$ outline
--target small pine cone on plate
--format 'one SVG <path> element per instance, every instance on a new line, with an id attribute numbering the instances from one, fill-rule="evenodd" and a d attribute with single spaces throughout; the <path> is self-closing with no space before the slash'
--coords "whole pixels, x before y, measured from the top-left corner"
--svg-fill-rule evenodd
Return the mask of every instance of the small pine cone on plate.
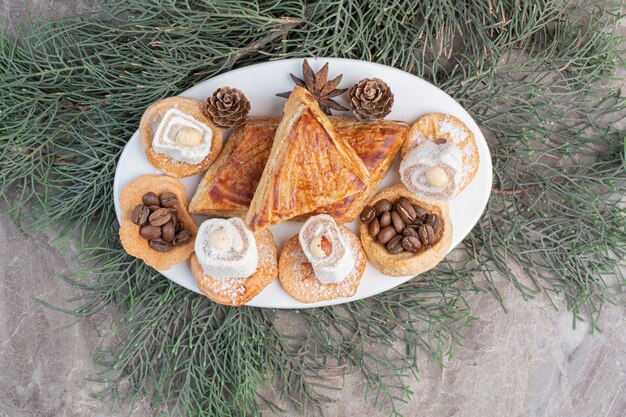
<path id="1" fill-rule="evenodd" d="M 209 117 L 217 126 L 224 128 L 232 128 L 242 123 L 249 112 L 251 107 L 250 103 L 242 91 L 235 88 L 225 87 L 221 87 L 214 92 L 207 100 L 207 106 L 206 110 Z"/>
<path id="2" fill-rule="evenodd" d="M 390 113 L 394 102 L 394 96 L 388 84 L 376 77 L 371 79 L 364 79 L 360 81 L 351 88 L 349 92 L 349 102 L 354 114 L 359 120 L 368 121 L 372 121 L 383 118 Z"/>

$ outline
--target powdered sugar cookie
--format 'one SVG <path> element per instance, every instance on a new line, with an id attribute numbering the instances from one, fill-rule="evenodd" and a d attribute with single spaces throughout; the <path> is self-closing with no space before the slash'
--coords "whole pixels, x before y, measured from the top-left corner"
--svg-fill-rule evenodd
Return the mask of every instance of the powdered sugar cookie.
<path id="1" fill-rule="evenodd" d="M 460 185 L 457 193 L 462 191 L 471 181 L 474 177 L 478 169 L 480 159 L 474 135 L 468 127 L 461 121 L 455 117 L 450 115 L 438 113 L 430 113 L 419 118 L 410 128 L 405 142 L 402 147 L 401 156 L 404 159 L 411 150 L 422 143 L 429 142 L 434 142 L 438 144 L 451 143 L 457 147 L 461 153 L 462 163 L 463 166 L 460 174 L 459 183 Z"/>
<path id="2" fill-rule="evenodd" d="M 417 197 L 440 200 L 447 200 L 455 196 L 459 191 L 462 185 L 463 165 L 461 151 L 452 143 L 439 144 L 427 141 L 420 144 L 410 150 L 402 160 L 399 170 L 402 183 Z"/>
<path id="3" fill-rule="evenodd" d="M 279 263 L 279 279 L 282 286 L 292 297 L 301 302 L 308 303 L 332 299 L 340 297 L 349 297 L 355 294 L 364 272 L 366 264 L 366 257 L 358 237 L 345 227 L 335 225 L 336 230 L 328 230 L 327 224 L 311 225 L 309 229 L 305 223 L 304 233 L 295 235 L 288 240 L 280 256 Z M 314 221 L 324 215 L 312 217 L 307 223 Z M 306 247 L 303 251 L 303 241 Z"/>
<path id="4" fill-rule="evenodd" d="M 198 239 L 196 243 L 196 252 L 190 257 L 190 265 L 192 273 L 201 292 L 214 302 L 225 305 L 238 306 L 245 304 L 257 295 L 271 282 L 275 279 L 278 273 L 277 251 L 273 236 L 269 230 L 265 230 L 254 233 L 242 233 L 243 222 L 238 219 L 209 219 L 221 221 L 225 224 L 207 224 L 198 231 Z M 199 249 L 198 244 L 206 247 Z M 253 265 L 252 271 L 248 268 Z"/>
<path id="5" fill-rule="evenodd" d="M 219 154 L 222 148 L 222 131 L 210 121 L 204 111 L 205 104 L 195 99 L 175 96 L 163 99 L 156 102 L 146 109 L 140 121 L 139 132 L 140 142 L 148 160 L 153 166 L 169 175 L 179 178 L 190 176 L 206 171 Z"/>

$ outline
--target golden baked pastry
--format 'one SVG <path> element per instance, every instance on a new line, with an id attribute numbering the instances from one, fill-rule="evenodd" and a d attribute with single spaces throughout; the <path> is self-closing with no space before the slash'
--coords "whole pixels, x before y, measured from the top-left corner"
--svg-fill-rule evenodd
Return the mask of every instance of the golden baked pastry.
<path id="1" fill-rule="evenodd" d="M 342 281 L 338 283 L 323 283 L 315 277 L 313 269 L 300 245 L 298 233 L 287 241 L 280 255 L 279 264 L 279 281 L 287 293 L 297 300 L 304 303 L 310 303 L 342 297 L 350 297 L 356 293 L 367 263 L 366 257 L 358 237 L 348 229 L 343 226 L 338 226 L 354 257 L 355 265 L 351 273 Z"/>
<path id="2" fill-rule="evenodd" d="M 417 199 L 403 184 L 398 184 L 379 192 L 368 204 L 373 207 L 379 200 L 385 199 L 394 202 L 404 197 L 410 200 L 412 204 L 419 205 L 430 213 L 437 214 L 441 221 L 439 230 L 435 236 L 435 245 L 423 246 L 417 253 L 413 253 L 405 251 L 395 254 L 390 253 L 384 245 L 373 239 L 369 233 L 367 224 L 359 221 L 359 228 L 361 240 L 369 261 L 383 274 L 391 276 L 405 276 L 418 275 L 435 267 L 447 254 L 451 245 L 452 233 L 452 224 L 449 216 L 448 205 L 442 201 Z"/>
<path id="3" fill-rule="evenodd" d="M 448 143 L 452 143 L 461 151 L 462 159 L 462 170 L 459 191 L 460 192 L 469 184 L 476 174 L 480 162 L 480 158 L 474 135 L 471 131 L 464 123 L 454 116 L 440 113 L 430 113 L 421 117 L 410 127 L 404 144 L 401 151 L 401 157 L 404 159 L 408 152 L 417 146 L 425 142 Z"/>
<path id="4" fill-rule="evenodd" d="M 359 215 L 376 190 L 379 184 L 387 174 L 397 154 L 404 142 L 408 128 L 407 123 L 380 119 L 370 123 L 365 123 L 353 118 L 331 117 L 331 121 L 341 135 L 350 145 L 365 164 L 370 174 L 366 189 L 329 205 L 321 207 L 302 217 L 305 219 L 310 216 L 323 213 L 331 215 L 339 223 L 346 223 L 354 221 Z"/>
<path id="5" fill-rule="evenodd" d="M 319 207 L 329 204 L 366 189 L 369 173 L 363 162 L 349 145 L 338 133 L 328 118 L 320 109 L 316 101 L 306 89 L 297 86 L 291 94 L 285 106 L 285 111 L 277 130 L 269 157 L 246 217 L 246 222 L 252 230 L 260 230 L 302 214 L 308 213 Z"/>
<path id="6" fill-rule="evenodd" d="M 280 117 L 249 117 L 245 124 L 234 131 L 218 158 L 204 176 L 190 204 L 191 213 L 213 216 L 234 217 L 244 217 L 247 211 L 261 176 L 272 146 L 276 129 L 280 121 Z M 365 190 L 299 217 L 293 220 L 304 220 L 313 214 L 326 213 L 334 217 L 338 223 L 346 223 L 354 220 L 374 193 L 378 185 L 387 173 L 405 138 L 409 126 L 402 122 L 383 120 L 365 123 L 353 118 L 337 117 L 330 117 L 331 122 L 340 134 L 351 146 L 364 163 L 371 174 Z"/>
<path id="7" fill-rule="evenodd" d="M 240 306 L 248 302 L 257 295 L 270 283 L 278 276 L 277 251 L 272 233 L 268 230 L 263 230 L 254 233 L 259 255 L 257 270 L 253 274 L 246 278 L 237 278 L 225 279 L 215 278 L 205 274 L 195 254 L 191 255 L 190 264 L 191 270 L 195 280 L 201 292 L 210 299 L 216 303 L 233 306 Z"/>
<path id="8" fill-rule="evenodd" d="M 189 258 L 194 249 L 194 242 L 198 230 L 198 226 L 188 211 L 184 186 L 181 182 L 172 177 L 161 175 L 143 175 L 132 182 L 123 190 L 120 197 L 121 212 L 121 226 L 119 232 L 121 242 L 124 248 L 130 255 L 142 259 L 147 264 L 158 270 L 165 270 Z M 192 234 L 192 238 L 180 245 L 176 246 L 168 252 L 158 252 L 151 248 L 148 241 L 140 235 L 140 227 L 130 221 L 131 212 L 138 204 L 142 204 L 142 197 L 150 191 L 158 195 L 162 193 L 169 192 L 176 194 L 178 202 L 174 207 L 177 211 L 177 218 L 183 222 L 184 228 Z"/>
<path id="9" fill-rule="evenodd" d="M 209 216 L 230 217 L 239 217 L 244 218 L 248 210 L 271 150 L 276 130 L 280 121 L 280 117 L 248 117 L 243 125 L 234 130 L 216 161 L 209 168 L 196 190 L 190 204 L 190 212 Z"/>
<path id="10" fill-rule="evenodd" d="M 139 129 L 139 140 L 148 160 L 154 167 L 167 174 L 177 178 L 188 177 L 206 171 L 210 165 L 218 156 L 222 148 L 222 131 L 209 120 L 205 113 L 205 104 L 195 99 L 176 96 L 159 100 L 147 108 L 141 119 Z M 190 116 L 210 129 L 212 133 L 210 152 L 197 165 L 177 160 L 164 153 L 156 152 L 153 146 L 153 139 L 164 116 L 172 108 Z"/>

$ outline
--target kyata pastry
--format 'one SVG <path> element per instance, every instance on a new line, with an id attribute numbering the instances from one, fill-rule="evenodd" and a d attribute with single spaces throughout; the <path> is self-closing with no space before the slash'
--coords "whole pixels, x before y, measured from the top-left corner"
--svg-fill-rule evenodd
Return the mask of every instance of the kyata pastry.
<path id="1" fill-rule="evenodd" d="M 366 123 L 353 118 L 341 117 L 330 117 L 331 121 L 343 138 L 347 141 L 364 163 L 370 174 L 365 190 L 354 194 L 343 199 L 321 207 L 301 217 L 304 219 L 317 214 L 330 214 L 339 224 L 351 222 L 358 218 L 359 214 L 376 191 L 381 181 L 387 174 L 406 137 L 408 125 L 402 122 L 381 119 Z"/>
<path id="2" fill-rule="evenodd" d="M 271 232 L 267 230 L 252 233 L 239 217 L 228 219 L 209 219 L 201 224 L 195 243 L 195 252 L 191 259 L 191 269 L 198 286 L 202 293 L 217 303 L 236 306 L 243 305 L 254 297 L 272 281 L 276 278 L 278 272 L 276 247 Z"/>
<path id="3" fill-rule="evenodd" d="M 463 190 L 472 180 L 476 174 L 479 165 L 480 159 L 474 135 L 471 131 L 462 121 L 455 117 L 450 115 L 438 113 L 430 113 L 419 118 L 410 128 L 401 151 L 401 155 L 402 159 L 406 158 L 410 151 L 416 147 L 428 142 L 432 142 L 436 144 L 452 144 L 460 151 L 462 167 L 458 172 L 458 179 L 457 194 Z M 435 171 L 430 174 L 433 177 L 437 177 L 441 180 L 442 176 Z"/>
<path id="4" fill-rule="evenodd" d="M 190 204 L 190 212 L 197 214 L 227 217 L 245 217 L 269 156 L 280 117 L 248 117 L 244 124 L 233 132 L 217 160 L 211 166 L 202 179 Z M 381 120 L 368 123 L 345 117 L 330 117 L 331 122 L 341 137 L 349 143 L 370 173 L 366 189 L 327 205 L 319 207 L 312 212 L 299 216 L 296 220 L 305 220 L 312 215 L 321 214 L 329 214 L 340 224 L 355 220 L 365 205 L 374 194 L 379 183 L 385 176 L 404 141 L 408 127 L 404 122 Z"/>
<path id="5" fill-rule="evenodd" d="M 366 189 L 369 173 L 363 162 L 345 140 L 339 134 L 328 118 L 320 109 L 314 98 L 303 87 L 296 87 L 291 94 L 285 106 L 285 111 L 277 130 L 268 160 L 246 216 L 246 222 L 252 230 L 260 230 L 337 201 Z"/>
<path id="6" fill-rule="evenodd" d="M 121 242 L 125 250 L 131 255 L 141 259 L 147 264 L 158 270 L 165 270 L 189 258 L 194 249 L 194 243 L 198 227 L 188 211 L 184 187 L 181 182 L 171 177 L 159 175 L 144 175 L 131 182 L 122 192 L 120 198 L 121 212 L 121 226 L 119 232 Z"/>
<path id="7" fill-rule="evenodd" d="M 380 192 L 370 202 L 361 215 L 359 226 L 361 241 L 370 263 L 382 273 L 391 276 L 415 276 L 431 269 L 443 259 L 450 249 L 452 234 L 452 224 L 449 216 L 448 205 L 444 201 L 419 199 L 401 184 L 397 184 Z"/>
<path id="8" fill-rule="evenodd" d="M 207 170 L 210 165 L 217 157 L 222 147 L 222 137 L 221 130 L 214 125 L 207 117 L 204 104 L 198 100 L 181 97 L 171 97 L 159 101 L 153 104 L 145 111 L 140 123 L 139 132 L 141 145 L 150 163 L 158 169 L 177 178 L 191 176 Z"/>
<path id="9" fill-rule="evenodd" d="M 462 186 L 463 167 L 461 151 L 451 143 L 438 144 L 434 142 L 423 142 L 410 150 L 402 160 L 399 170 L 402 182 L 412 193 L 421 198 L 441 200 L 447 200 L 455 196 Z"/>
<path id="10" fill-rule="evenodd" d="M 344 227 L 336 224 L 333 218 L 327 215 L 319 215 L 310 218 L 303 226 L 300 232 L 288 240 L 280 256 L 279 265 L 279 280 L 284 289 L 295 299 L 305 303 L 309 303 L 341 297 L 349 297 L 355 294 L 365 269 L 366 263 L 366 258 L 357 236 Z"/>

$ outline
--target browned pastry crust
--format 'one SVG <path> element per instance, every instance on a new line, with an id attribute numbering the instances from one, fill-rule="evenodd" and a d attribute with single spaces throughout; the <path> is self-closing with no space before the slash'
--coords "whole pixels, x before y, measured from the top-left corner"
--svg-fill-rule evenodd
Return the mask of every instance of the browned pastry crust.
<path id="1" fill-rule="evenodd" d="M 384 120 L 379 120 L 369 123 L 364 123 L 353 118 L 331 117 L 331 121 L 342 136 L 350 145 L 365 164 L 370 174 L 366 190 L 352 195 L 326 206 L 318 208 L 313 212 L 294 220 L 305 220 L 312 215 L 323 214 L 330 214 L 340 224 L 354 221 L 359 215 L 375 192 L 379 184 L 387 174 L 393 162 L 405 139 L 409 126 L 403 122 Z"/>
<path id="2" fill-rule="evenodd" d="M 195 99 L 176 96 L 157 101 L 147 108 L 141 119 L 139 129 L 139 140 L 148 160 L 154 167 L 167 174 L 177 178 L 188 177 L 206 171 L 219 154 L 222 148 L 222 131 L 209 120 L 204 111 L 205 104 Z M 170 108 L 175 108 L 191 116 L 210 127 L 213 133 L 211 150 L 205 159 L 198 164 L 191 164 L 176 160 L 164 154 L 155 152 L 152 146 L 153 137 L 163 116 Z"/>
<path id="3" fill-rule="evenodd" d="M 141 259 L 147 264 L 158 270 L 165 270 L 187 259 L 194 250 L 194 244 L 198 229 L 198 226 L 188 211 L 184 185 L 177 180 L 171 177 L 163 175 L 143 175 L 132 182 L 123 190 L 120 197 L 121 212 L 121 226 L 119 232 L 121 242 L 125 250 L 131 255 Z M 192 238 L 185 243 L 175 247 L 169 252 L 158 252 L 150 248 L 148 241 L 140 235 L 140 227 L 130 221 L 130 215 L 135 206 L 142 203 L 142 196 L 150 191 L 158 195 L 165 192 L 175 193 L 179 201 L 175 207 L 177 211 L 177 218 L 183 222 L 185 229 L 192 233 Z"/>
<path id="4" fill-rule="evenodd" d="M 342 281 L 335 284 L 329 284 L 319 281 L 315 276 L 312 267 L 301 248 L 297 234 L 287 241 L 279 259 L 279 280 L 283 288 L 295 299 L 304 303 L 310 303 L 342 297 L 350 297 L 356 293 L 365 269 L 367 261 L 358 237 L 348 229 L 343 226 L 338 226 L 343 235 L 344 239 L 350 246 L 355 258 L 355 269 Z"/>
<path id="5" fill-rule="evenodd" d="M 385 246 L 374 240 L 368 233 L 368 225 L 360 222 L 359 227 L 361 242 L 370 262 L 375 267 L 383 274 L 393 276 L 408 276 L 421 274 L 435 267 L 447 254 L 451 244 L 452 234 L 452 224 L 449 216 L 448 205 L 444 201 L 428 200 L 420 200 L 401 184 L 397 184 L 380 192 L 368 204 L 373 205 L 378 201 L 384 199 L 394 202 L 402 197 L 406 197 L 414 204 L 418 204 L 430 213 L 434 213 L 440 216 L 441 222 L 441 228 L 437 235 L 438 239 L 435 245 L 427 247 L 416 254 L 404 251 L 398 254 L 390 254 Z"/>
<path id="6" fill-rule="evenodd" d="M 220 155 L 204 176 L 190 204 L 190 212 L 197 214 L 226 217 L 244 217 L 247 211 L 261 176 L 272 146 L 276 129 L 280 121 L 280 117 L 250 117 L 243 126 L 234 131 Z M 354 220 L 362 210 L 388 171 L 405 138 L 409 126 L 402 122 L 383 120 L 365 123 L 353 118 L 337 117 L 330 117 L 331 122 L 340 134 L 351 146 L 364 163 L 370 174 L 366 190 L 299 217 L 293 220 L 304 220 L 312 214 L 326 213 L 334 217 L 337 223 L 346 223 Z"/>
<path id="7" fill-rule="evenodd" d="M 276 130 L 280 121 L 280 117 L 248 117 L 243 125 L 234 130 L 216 161 L 209 168 L 199 185 L 190 203 L 190 209 L 192 213 L 210 216 L 227 217 L 239 217 L 244 218 L 248 210 L 271 150 Z"/>
<path id="8" fill-rule="evenodd" d="M 447 142 L 451 142 L 461 151 L 464 170 L 464 180 L 459 189 L 459 193 L 472 181 L 478 169 L 480 158 L 474 135 L 471 131 L 462 121 L 451 115 L 439 113 L 430 113 L 419 118 L 410 128 L 401 151 L 401 157 L 404 158 L 408 152 L 420 143 L 424 141 L 435 141 L 439 139 L 443 139 Z M 442 132 L 442 123 L 454 127 L 452 128 L 460 134 L 456 139 L 447 130 Z"/>
<path id="9" fill-rule="evenodd" d="M 236 278 L 225 280 L 212 277 L 204 273 L 195 253 L 190 257 L 190 267 L 195 280 L 201 292 L 214 302 L 225 305 L 240 306 L 248 302 L 257 295 L 270 283 L 277 277 L 278 273 L 277 251 L 272 233 L 268 230 L 259 231 L 254 234 L 259 252 L 259 261 L 257 270 L 247 278 Z"/>
<path id="10" fill-rule="evenodd" d="M 268 161 L 265 167 L 245 220 L 251 230 L 260 230 L 302 214 L 308 213 L 319 207 L 329 204 L 366 189 L 369 173 L 363 162 L 349 145 L 338 133 L 328 118 L 320 109 L 316 101 L 306 89 L 296 86 L 285 105 L 285 111 L 277 130 Z"/>

